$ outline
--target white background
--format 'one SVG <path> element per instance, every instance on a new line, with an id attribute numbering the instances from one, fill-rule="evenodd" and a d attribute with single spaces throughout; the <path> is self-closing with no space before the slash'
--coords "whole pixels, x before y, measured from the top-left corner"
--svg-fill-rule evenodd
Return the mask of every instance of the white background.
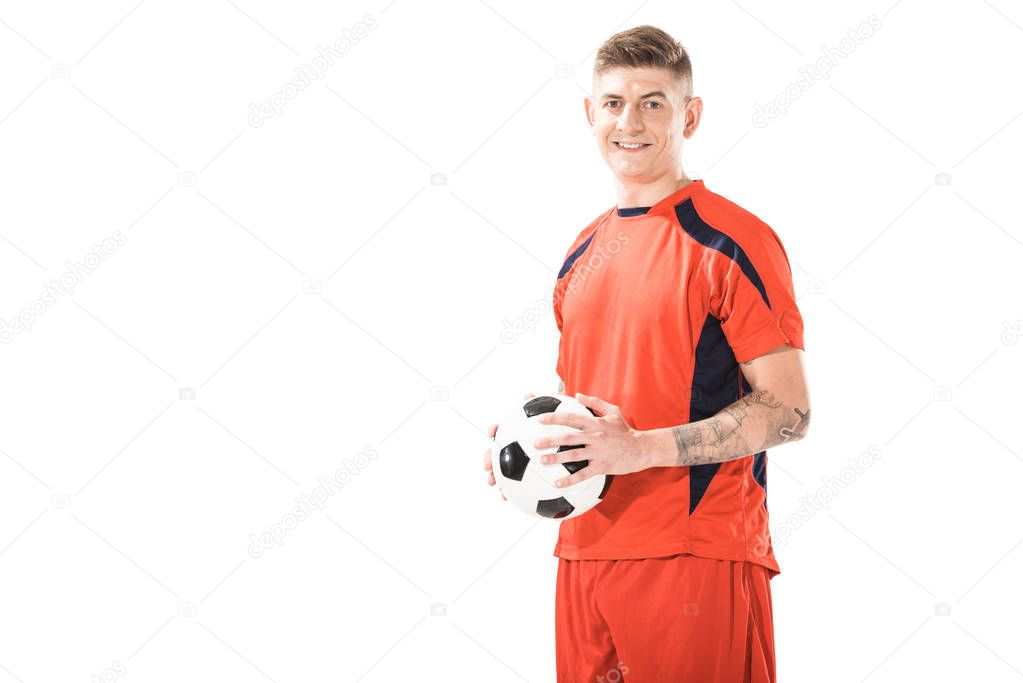
<path id="1" fill-rule="evenodd" d="M 1014 85 L 1023 52 L 1023 9 L 1015 2 L 679 3 L 423 2 L 144 2 L 2 4 L 0 8 L 0 312 L 6 336 L 0 350 L 0 681 L 241 681 L 554 680 L 554 525 L 518 514 L 483 482 L 484 428 L 525 392 L 553 390 L 557 333 L 548 304 L 556 273 L 573 236 L 616 198 L 583 116 L 594 50 L 614 31 L 648 22 L 673 33 L 691 52 L 705 120 L 684 154 L 688 172 L 767 221 L 786 244 L 804 321 L 814 420 L 806 440 L 770 452 L 769 499 L 781 575 L 773 580 L 779 681 L 1017 680 L 1023 676 L 1020 616 L 1023 570 L 1019 409 L 1023 320 L 1017 265 L 1023 252 L 1020 203 L 1023 91 Z M 752 116 L 873 14 L 880 26 L 763 127 Z M 275 115 L 250 126 L 250 106 L 267 101 L 327 46 L 356 28 L 363 36 Z M 357 473 L 257 559 L 248 552 L 252 537 L 281 526 L 296 501 L 344 466 Z M 48 306 L 43 287 L 118 233 L 124 241 Z M 808 498 L 833 492 L 826 506 L 799 517 Z M 509 341 L 501 331 L 518 319 L 535 324 Z M 29 330 L 9 328 L 35 302 Z M 866 452 L 869 466 L 843 470 Z"/>

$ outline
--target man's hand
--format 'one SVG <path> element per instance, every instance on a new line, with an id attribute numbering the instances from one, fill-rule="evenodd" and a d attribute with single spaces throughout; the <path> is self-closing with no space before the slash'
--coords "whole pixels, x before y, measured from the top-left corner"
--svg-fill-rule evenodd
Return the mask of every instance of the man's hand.
<path id="1" fill-rule="evenodd" d="M 485 452 L 484 457 L 484 469 L 488 474 L 488 484 L 492 486 L 496 485 L 496 481 L 492 466 L 492 456 L 491 449 L 488 448 Z M 495 438 L 498 425 L 493 423 L 488 429 L 488 436 L 493 439 Z M 506 500 L 502 493 L 502 499 Z"/>
<path id="2" fill-rule="evenodd" d="M 484 457 L 484 469 L 488 474 L 488 484 L 492 486 L 496 485 L 495 475 L 493 474 L 492 449 L 488 448 L 485 452 Z M 498 425 L 493 423 L 488 429 L 488 436 L 493 440 L 496 436 Z M 523 398 L 524 403 L 529 400 L 536 397 L 531 393 L 526 393 Z M 502 499 L 507 500 L 507 498 L 502 495 Z"/>
<path id="3" fill-rule="evenodd" d="M 570 486 L 597 474 L 627 474 L 648 468 L 643 431 L 633 429 L 627 422 L 618 406 L 593 396 L 576 394 L 575 398 L 597 413 L 598 417 L 570 414 L 548 413 L 537 418 L 542 424 L 559 424 L 575 428 L 582 431 L 538 439 L 534 444 L 535 448 L 542 449 L 581 445 L 586 447 L 543 456 L 542 461 L 545 465 L 587 460 L 589 464 L 570 476 L 554 482 L 560 487 Z"/>

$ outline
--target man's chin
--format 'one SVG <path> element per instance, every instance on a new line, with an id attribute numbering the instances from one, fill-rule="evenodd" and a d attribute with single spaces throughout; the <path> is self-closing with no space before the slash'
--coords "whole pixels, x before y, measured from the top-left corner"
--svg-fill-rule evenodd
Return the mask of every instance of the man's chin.
<path id="1" fill-rule="evenodd" d="M 633 180 L 642 178 L 649 175 L 649 169 L 645 166 L 640 166 L 632 164 L 616 164 L 611 167 L 615 174 L 621 178 L 628 178 Z"/>

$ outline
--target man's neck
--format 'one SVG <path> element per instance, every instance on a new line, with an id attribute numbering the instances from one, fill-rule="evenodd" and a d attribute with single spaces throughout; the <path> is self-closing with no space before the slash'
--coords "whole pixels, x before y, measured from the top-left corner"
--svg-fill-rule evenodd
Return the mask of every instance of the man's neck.
<path id="1" fill-rule="evenodd" d="M 674 193 L 692 182 L 684 172 L 680 172 L 680 176 L 676 177 L 667 176 L 652 183 L 638 184 L 624 184 L 616 177 L 617 197 L 617 204 L 618 208 L 643 207 L 648 207 L 652 206 L 662 199 Z"/>

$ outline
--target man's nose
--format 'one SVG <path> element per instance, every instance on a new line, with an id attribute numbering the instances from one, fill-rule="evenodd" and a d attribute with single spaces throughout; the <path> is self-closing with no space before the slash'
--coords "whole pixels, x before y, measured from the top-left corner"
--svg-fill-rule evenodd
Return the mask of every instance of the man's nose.
<path id="1" fill-rule="evenodd" d="M 636 108 L 631 105 L 626 105 L 618 118 L 616 127 L 619 131 L 631 133 L 640 130 L 642 127 L 641 118 Z"/>

